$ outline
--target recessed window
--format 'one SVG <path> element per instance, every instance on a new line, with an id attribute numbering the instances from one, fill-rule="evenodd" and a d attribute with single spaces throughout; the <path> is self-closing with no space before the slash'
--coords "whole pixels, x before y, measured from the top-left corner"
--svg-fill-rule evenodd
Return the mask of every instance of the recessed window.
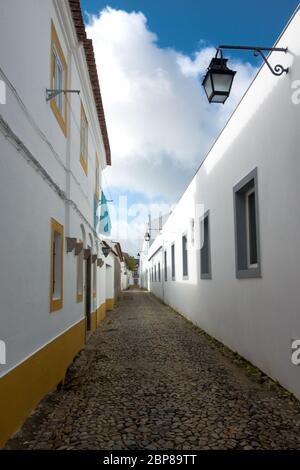
<path id="1" fill-rule="evenodd" d="M 167 276 L 168 278 L 167 273 L 167 251 L 164 251 L 164 280 L 167 281 Z"/>
<path id="2" fill-rule="evenodd" d="M 247 259 L 249 267 L 257 267 L 257 260 L 258 262 L 257 254 L 257 245 L 256 222 L 256 210 L 255 195 L 255 191 L 253 187 L 252 189 L 245 194 L 246 202 L 245 200 L 246 206 L 246 223 L 247 245 Z"/>
<path id="3" fill-rule="evenodd" d="M 261 277 L 260 255 L 259 232 L 258 203 L 257 169 L 255 169 L 234 187 L 235 230 L 236 265 L 236 274 L 237 278 Z"/>
<path id="4" fill-rule="evenodd" d="M 161 282 L 161 270 L 160 263 L 158 263 L 158 282 Z"/>
<path id="5" fill-rule="evenodd" d="M 88 173 L 88 124 L 86 116 L 83 105 L 81 102 L 81 113 L 80 140 L 80 161 L 83 168 L 86 174 Z"/>
<path id="6" fill-rule="evenodd" d="M 176 245 L 172 244 L 171 249 L 171 266 L 172 276 L 172 280 L 175 280 L 175 246 Z"/>
<path id="7" fill-rule="evenodd" d="M 204 215 L 204 216 L 200 223 L 201 244 L 200 255 L 200 265 L 201 279 L 211 279 L 211 263 L 210 240 L 210 227 L 209 210 Z"/>
<path id="8" fill-rule="evenodd" d="M 182 254 L 183 272 L 183 278 L 187 278 L 188 276 L 188 260 L 187 241 L 187 236 L 185 235 L 183 235 L 182 240 Z"/>
<path id="9" fill-rule="evenodd" d="M 67 89 L 68 77 L 68 73 L 67 64 L 58 37 L 53 21 L 51 23 L 51 78 L 50 89 L 55 90 L 62 90 Z M 66 94 L 60 93 L 50 100 L 50 106 L 65 136 L 67 135 L 67 101 Z"/>
<path id="10" fill-rule="evenodd" d="M 154 267 L 154 279 L 156 283 L 157 280 L 156 266 L 156 264 Z"/>
<path id="11" fill-rule="evenodd" d="M 50 311 L 53 311 L 61 309 L 63 305 L 63 244 L 64 230 L 62 225 L 52 218 L 51 221 L 51 244 L 50 275 Z"/>

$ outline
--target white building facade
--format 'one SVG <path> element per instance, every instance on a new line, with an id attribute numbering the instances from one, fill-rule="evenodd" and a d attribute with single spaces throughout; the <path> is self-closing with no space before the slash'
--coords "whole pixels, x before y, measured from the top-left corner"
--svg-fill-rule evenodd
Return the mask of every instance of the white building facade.
<path id="1" fill-rule="evenodd" d="M 0 187 L 1 237 L 0 256 L 0 340 L 5 349 L 0 366 L 0 447 L 17 428 L 44 395 L 63 381 L 67 369 L 72 360 L 85 343 L 87 335 L 94 330 L 114 302 L 115 254 L 109 253 L 106 258 L 102 253 L 103 244 L 96 230 L 95 211 L 100 197 L 102 169 L 111 164 L 110 150 L 92 44 L 86 37 L 79 0 L 62 1 L 10 0 L 1 8 L 0 27 L 1 59 L 0 80 L 6 96 L 0 103 L 0 146 L 1 156 Z M 76 93 L 61 93 L 46 101 L 46 90 L 76 90 Z M 14 31 L 12 35 L 11 22 L 14 17 Z"/>
<path id="2" fill-rule="evenodd" d="M 272 52 L 268 59 L 273 66 L 278 63 L 289 68 L 289 72 L 279 77 L 273 76 L 267 66 L 263 65 L 164 226 L 162 232 L 148 249 L 147 244 L 142 248 L 141 277 L 144 286 L 169 305 L 233 350 L 237 352 L 300 398 L 300 369 L 291 362 L 293 339 L 300 339 L 300 300 L 299 296 L 300 264 L 299 238 L 300 228 L 300 207 L 297 192 L 300 174 L 299 152 L 300 146 L 300 99 L 296 100 L 297 86 L 299 99 L 300 55 L 300 12 L 299 7 L 276 43 L 276 47 L 288 47 L 288 54 Z"/>

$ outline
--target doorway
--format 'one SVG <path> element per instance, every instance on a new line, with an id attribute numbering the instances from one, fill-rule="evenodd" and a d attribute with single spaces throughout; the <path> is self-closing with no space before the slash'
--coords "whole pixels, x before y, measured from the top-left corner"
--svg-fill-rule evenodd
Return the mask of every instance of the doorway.
<path id="1" fill-rule="evenodd" d="M 89 256 L 89 257 L 86 261 L 86 290 L 85 294 L 86 303 L 85 301 L 86 313 L 86 330 L 89 331 L 91 330 L 91 256 Z"/>

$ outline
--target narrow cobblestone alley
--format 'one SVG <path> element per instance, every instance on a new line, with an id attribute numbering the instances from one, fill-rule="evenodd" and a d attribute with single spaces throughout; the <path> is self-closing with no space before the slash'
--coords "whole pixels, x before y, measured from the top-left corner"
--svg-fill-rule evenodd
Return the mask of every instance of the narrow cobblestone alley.
<path id="1" fill-rule="evenodd" d="M 108 314 L 100 327 L 90 339 L 86 347 L 78 356 L 69 371 L 64 387 L 46 397 L 18 433 L 8 443 L 6 447 L 12 449 L 232 449 L 269 449 L 300 448 L 300 410 L 299 403 L 264 377 L 239 364 L 204 334 L 187 321 L 146 292 L 130 291 L 123 294 L 117 308 Z"/>

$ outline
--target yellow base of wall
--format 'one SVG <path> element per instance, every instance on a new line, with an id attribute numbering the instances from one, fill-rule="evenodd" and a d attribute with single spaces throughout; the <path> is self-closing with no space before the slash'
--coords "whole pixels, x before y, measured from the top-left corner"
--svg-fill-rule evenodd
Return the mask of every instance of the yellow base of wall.
<path id="1" fill-rule="evenodd" d="M 97 326 L 97 311 L 91 313 L 91 331 L 92 333 L 96 330 Z"/>
<path id="2" fill-rule="evenodd" d="M 106 299 L 106 310 L 108 311 L 113 309 L 114 307 L 114 300 L 113 298 L 111 299 Z"/>
<path id="3" fill-rule="evenodd" d="M 50 391 L 56 388 L 59 383 L 64 380 L 66 371 L 75 356 L 85 344 L 85 319 L 74 326 L 37 352 L 3 377 L 0 380 L 0 449 L 8 439 L 22 424 L 26 418 L 43 397 Z"/>
<path id="4" fill-rule="evenodd" d="M 86 340 L 86 325 L 84 319 L 73 327 L 45 346 L 10 372 L 0 379 L 0 449 L 14 432 L 19 428 L 30 413 L 43 397 L 50 391 L 56 388 L 59 383 L 64 380 L 67 369 L 72 362 L 76 354 L 84 347 Z M 104 318 L 106 313 L 106 301 L 96 311 L 91 314 L 91 332 L 94 332 Z M 113 309 L 113 299 L 109 299 L 109 307 Z"/>
<path id="5" fill-rule="evenodd" d="M 96 320 L 97 328 L 101 322 L 105 317 L 106 313 L 106 303 L 104 303 L 97 309 L 96 316 Z"/>

